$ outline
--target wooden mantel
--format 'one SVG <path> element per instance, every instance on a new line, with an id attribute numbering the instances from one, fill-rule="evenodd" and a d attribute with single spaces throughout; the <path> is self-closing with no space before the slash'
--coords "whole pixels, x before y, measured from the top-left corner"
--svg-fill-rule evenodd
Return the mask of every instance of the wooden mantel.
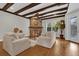
<path id="1" fill-rule="evenodd" d="M 41 27 L 28 27 L 31 28 L 43 28 Z"/>

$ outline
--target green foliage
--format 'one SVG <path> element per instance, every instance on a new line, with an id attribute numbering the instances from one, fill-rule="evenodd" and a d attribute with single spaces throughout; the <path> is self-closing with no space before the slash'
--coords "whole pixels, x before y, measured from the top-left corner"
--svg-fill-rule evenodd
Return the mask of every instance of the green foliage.
<path id="1" fill-rule="evenodd" d="M 57 32 L 59 27 L 59 24 L 57 23 L 51 28 L 56 32 Z"/>
<path id="2" fill-rule="evenodd" d="M 61 30 L 65 28 L 65 24 L 60 23 L 62 22 L 58 22 L 51 28 L 56 32 L 59 30 L 57 29 L 61 29 Z"/>
<path id="3" fill-rule="evenodd" d="M 55 25 L 53 22 L 52 26 L 50 22 L 48 25 L 47 30 L 51 30 L 52 27 L 53 31 L 57 32 L 59 28 L 61 30 L 65 28 L 65 24 L 64 23 L 62 24 L 60 20 L 59 23 L 58 21 Z"/>

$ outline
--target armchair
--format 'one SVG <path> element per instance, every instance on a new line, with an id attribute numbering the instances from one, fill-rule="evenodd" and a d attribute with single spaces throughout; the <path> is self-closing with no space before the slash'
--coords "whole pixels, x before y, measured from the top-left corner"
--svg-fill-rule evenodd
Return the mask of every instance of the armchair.
<path id="1" fill-rule="evenodd" d="M 56 36 L 55 32 L 52 32 L 51 31 L 47 32 L 44 36 L 44 34 L 38 37 L 37 38 L 37 44 L 43 46 L 44 47 L 51 48 L 54 44 L 56 40 Z"/>
<path id="2" fill-rule="evenodd" d="M 5 35 L 3 38 L 3 49 L 9 53 L 11 55 L 16 55 L 20 53 L 29 48 L 30 48 L 30 43 L 31 43 L 28 38 L 26 38 L 16 39 L 16 34 L 15 36 L 14 34 L 15 37 L 14 37 L 10 35 Z"/>

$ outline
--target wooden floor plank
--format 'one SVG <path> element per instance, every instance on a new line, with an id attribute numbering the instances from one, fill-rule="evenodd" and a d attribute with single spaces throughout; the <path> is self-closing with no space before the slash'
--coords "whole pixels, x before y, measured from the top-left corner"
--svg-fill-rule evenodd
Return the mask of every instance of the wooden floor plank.
<path id="1" fill-rule="evenodd" d="M 33 47 L 28 49 L 17 55 L 18 56 L 79 56 L 79 44 L 72 42 L 60 39 L 57 39 L 56 42 L 53 47 L 49 49 L 50 48 L 47 48 L 40 46 L 37 45 Z M 2 49 L 2 43 L 0 43 L 0 56 L 9 56 L 9 54 L 7 52 Z"/>

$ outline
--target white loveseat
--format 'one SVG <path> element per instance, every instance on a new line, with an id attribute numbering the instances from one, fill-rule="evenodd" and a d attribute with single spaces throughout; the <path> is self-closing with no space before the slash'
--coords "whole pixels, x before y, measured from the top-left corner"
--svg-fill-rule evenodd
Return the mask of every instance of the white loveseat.
<path id="1" fill-rule="evenodd" d="M 20 38 L 16 39 L 16 35 L 13 34 L 7 35 L 8 34 L 4 35 L 3 40 L 3 49 L 9 53 L 11 55 L 16 55 L 31 47 L 30 45 L 31 43 L 28 38 L 22 38 L 18 39 Z"/>
<path id="2" fill-rule="evenodd" d="M 38 37 L 37 38 L 37 44 L 44 47 L 49 48 L 50 48 L 55 44 L 56 40 L 56 33 L 54 32 L 48 31 L 50 32 L 46 32 L 48 33 L 42 35 Z"/>

